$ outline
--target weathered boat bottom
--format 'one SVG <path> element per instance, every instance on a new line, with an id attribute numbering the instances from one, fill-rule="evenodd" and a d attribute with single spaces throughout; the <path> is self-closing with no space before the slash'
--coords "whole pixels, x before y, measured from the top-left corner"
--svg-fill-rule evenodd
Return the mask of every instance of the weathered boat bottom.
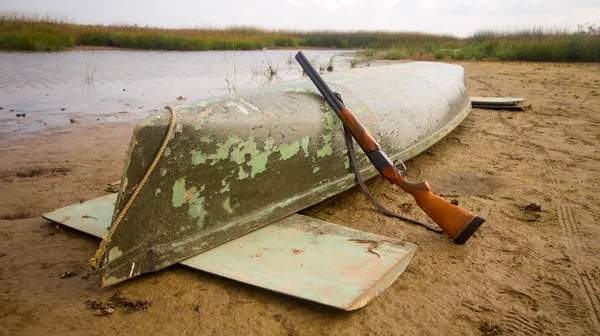
<path id="1" fill-rule="evenodd" d="M 307 79 L 177 106 L 178 119 L 172 138 L 153 174 L 113 234 L 100 270 L 104 287 L 141 274 L 158 270 L 211 249 L 292 214 L 352 187 L 356 183 L 350 166 L 340 121 Z M 432 145 L 457 126 L 469 113 L 470 103 L 464 84 L 464 72 L 461 67 L 434 63 L 414 63 L 336 73 L 327 78 L 332 89 L 342 94 L 346 105 L 354 113 L 391 159 L 409 159 Z M 134 131 L 114 216 L 120 213 L 148 168 L 167 131 L 169 114 L 163 110 L 139 124 Z M 359 152 L 358 168 L 367 179 L 378 173 L 364 154 Z"/>

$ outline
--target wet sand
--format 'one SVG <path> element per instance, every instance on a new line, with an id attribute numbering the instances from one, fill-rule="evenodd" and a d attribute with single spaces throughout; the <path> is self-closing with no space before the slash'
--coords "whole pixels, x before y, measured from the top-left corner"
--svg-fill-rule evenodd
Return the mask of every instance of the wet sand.
<path id="1" fill-rule="evenodd" d="M 87 262 L 97 248 L 98 240 L 43 220 L 39 214 L 67 205 L 107 194 L 107 183 L 119 180 L 134 122 L 102 124 L 81 122 L 65 126 L 58 131 L 42 131 L 37 135 L 0 140 L 0 335 L 99 334 L 317 335 L 328 334 L 352 335 L 449 335 L 493 335 L 496 327 L 505 335 L 591 335 L 600 333 L 600 247 L 597 242 L 600 237 L 600 145 L 600 65 L 480 62 L 457 62 L 465 67 L 470 96 L 520 96 L 533 103 L 531 110 L 515 112 L 474 109 L 460 127 L 430 149 L 407 163 L 411 180 L 427 179 L 437 193 L 459 200 L 461 205 L 486 217 L 487 221 L 467 245 L 457 246 L 442 236 L 376 213 L 357 187 L 302 212 L 344 226 L 414 242 L 420 246 L 410 266 L 385 293 L 357 312 L 342 312 L 179 266 L 143 276 L 103 290 L 94 279 L 87 276 Z M 128 313 L 121 307 L 108 317 L 98 317 L 85 307 L 86 300 L 105 301 L 119 289 L 125 298 L 151 300 L 148 311 Z M 368 182 L 375 196 L 391 209 L 424 219 L 406 196 L 379 177 Z M 525 210 L 531 202 L 542 206 L 540 212 Z M 67 272 L 74 276 L 60 277 Z"/>

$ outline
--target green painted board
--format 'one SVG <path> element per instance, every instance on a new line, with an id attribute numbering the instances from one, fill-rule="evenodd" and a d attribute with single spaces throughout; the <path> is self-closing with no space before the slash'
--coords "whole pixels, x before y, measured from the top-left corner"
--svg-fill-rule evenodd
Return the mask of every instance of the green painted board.
<path id="1" fill-rule="evenodd" d="M 293 214 L 264 227 L 181 262 L 189 267 L 285 294 L 345 310 L 354 310 L 362 307 L 390 286 L 403 271 L 415 253 L 416 245 L 348 228 L 298 214 Z M 47 219 L 98 237 L 105 234 L 110 223 L 117 194 L 111 194 L 103 197 L 65 207 L 43 215 Z M 131 264 L 131 273 L 136 273 L 136 265 Z"/>

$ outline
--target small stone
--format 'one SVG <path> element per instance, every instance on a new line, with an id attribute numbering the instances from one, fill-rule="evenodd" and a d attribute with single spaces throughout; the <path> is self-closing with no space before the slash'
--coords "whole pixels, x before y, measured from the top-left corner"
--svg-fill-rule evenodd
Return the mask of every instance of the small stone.
<path id="1" fill-rule="evenodd" d="M 74 272 L 63 272 L 60 276 L 60 278 L 64 279 L 73 277 L 73 276 L 77 275 L 77 272 L 73 271 Z"/>
<path id="2" fill-rule="evenodd" d="M 77 120 L 75 119 L 70 119 L 70 123 L 77 123 Z"/>
<path id="3" fill-rule="evenodd" d="M 525 210 L 535 212 L 541 212 L 542 210 L 542 206 L 535 203 L 531 203 L 525 206 L 524 207 Z"/>
<path id="4" fill-rule="evenodd" d="M 110 186 L 106 188 L 105 191 L 111 193 L 118 193 L 119 191 L 119 186 Z"/>
<path id="5" fill-rule="evenodd" d="M 123 91 L 126 91 L 126 89 L 123 89 Z"/>
<path id="6" fill-rule="evenodd" d="M 61 111 L 65 111 L 67 109 L 65 108 L 61 108 Z"/>

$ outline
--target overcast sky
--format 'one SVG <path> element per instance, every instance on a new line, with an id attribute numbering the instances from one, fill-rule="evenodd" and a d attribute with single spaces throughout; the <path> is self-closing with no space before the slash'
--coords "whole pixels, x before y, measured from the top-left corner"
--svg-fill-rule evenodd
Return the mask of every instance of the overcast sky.
<path id="1" fill-rule="evenodd" d="M 233 25 L 248 25 L 270 28 L 311 29 L 417 31 L 440 33 L 449 33 L 460 36 L 465 36 L 483 28 L 504 29 L 539 26 L 575 28 L 577 24 L 588 22 L 600 24 L 600 0 L 440 0 L 337 0 L 208 0 L 37 0 L 0 0 L 0 11 L 9 11 L 47 13 L 78 23 L 105 24 L 133 24 L 175 28 L 180 27 L 225 27 Z"/>

